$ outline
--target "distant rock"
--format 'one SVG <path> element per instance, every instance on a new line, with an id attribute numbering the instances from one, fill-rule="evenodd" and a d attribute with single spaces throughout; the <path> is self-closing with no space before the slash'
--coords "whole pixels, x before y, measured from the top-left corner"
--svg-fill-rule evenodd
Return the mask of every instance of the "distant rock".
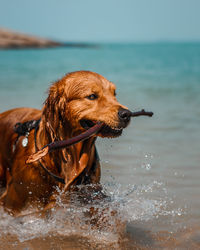
<path id="1" fill-rule="evenodd" d="M 94 45 L 83 43 L 64 43 L 60 42 L 37 37 L 29 35 L 23 34 L 13 31 L 8 30 L 6 29 L 0 28 L 0 49 L 16 49 L 35 48 L 45 48 L 64 47 L 97 47 Z"/>

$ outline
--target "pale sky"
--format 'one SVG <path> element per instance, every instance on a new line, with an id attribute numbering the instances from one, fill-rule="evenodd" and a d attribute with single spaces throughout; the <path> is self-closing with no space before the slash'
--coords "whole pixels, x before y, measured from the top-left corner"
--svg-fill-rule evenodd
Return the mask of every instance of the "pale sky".
<path id="1" fill-rule="evenodd" d="M 162 41 L 170 40 L 175 41 L 192 41 L 196 40 L 200 41 L 200 0 L 0 0 L 0 27 L 4 27 L 23 32 L 64 41 L 115 42 Z"/>

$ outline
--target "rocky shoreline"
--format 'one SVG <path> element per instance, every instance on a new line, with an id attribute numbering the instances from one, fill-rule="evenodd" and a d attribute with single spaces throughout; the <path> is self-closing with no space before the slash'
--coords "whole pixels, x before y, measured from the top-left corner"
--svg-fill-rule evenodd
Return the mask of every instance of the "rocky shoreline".
<path id="1" fill-rule="evenodd" d="M 65 43 L 37 37 L 20 33 L 1 28 L 0 29 L 0 49 L 17 49 L 36 48 L 47 48 L 66 47 L 95 47 L 97 46 L 85 43 L 72 43 L 74 42 Z"/>

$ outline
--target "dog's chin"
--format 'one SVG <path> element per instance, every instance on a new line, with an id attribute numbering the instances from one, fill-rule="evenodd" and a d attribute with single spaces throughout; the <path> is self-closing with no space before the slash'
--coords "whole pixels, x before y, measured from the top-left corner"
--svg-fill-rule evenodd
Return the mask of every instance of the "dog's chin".
<path id="1" fill-rule="evenodd" d="M 118 137 L 122 134 L 123 128 L 121 127 L 112 127 L 104 123 L 103 127 L 101 129 L 98 133 L 97 136 L 103 137 L 107 137 L 112 138 Z M 97 124 L 97 121 L 86 120 L 82 120 L 81 119 L 80 124 L 83 128 L 87 130 L 88 129 L 92 127 L 96 124 Z"/>

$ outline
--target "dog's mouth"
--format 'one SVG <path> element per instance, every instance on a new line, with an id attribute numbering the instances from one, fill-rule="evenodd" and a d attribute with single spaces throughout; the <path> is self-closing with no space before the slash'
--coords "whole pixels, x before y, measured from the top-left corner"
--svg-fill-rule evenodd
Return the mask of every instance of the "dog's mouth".
<path id="1" fill-rule="evenodd" d="M 104 123 L 103 127 L 101 129 L 98 134 L 99 136 L 106 137 L 117 137 L 121 135 L 123 130 L 123 128 L 121 127 L 112 127 Z M 96 124 L 97 124 L 97 121 L 85 120 L 85 119 L 80 121 L 80 125 L 85 129 L 87 130 L 88 129 L 92 127 Z"/>

